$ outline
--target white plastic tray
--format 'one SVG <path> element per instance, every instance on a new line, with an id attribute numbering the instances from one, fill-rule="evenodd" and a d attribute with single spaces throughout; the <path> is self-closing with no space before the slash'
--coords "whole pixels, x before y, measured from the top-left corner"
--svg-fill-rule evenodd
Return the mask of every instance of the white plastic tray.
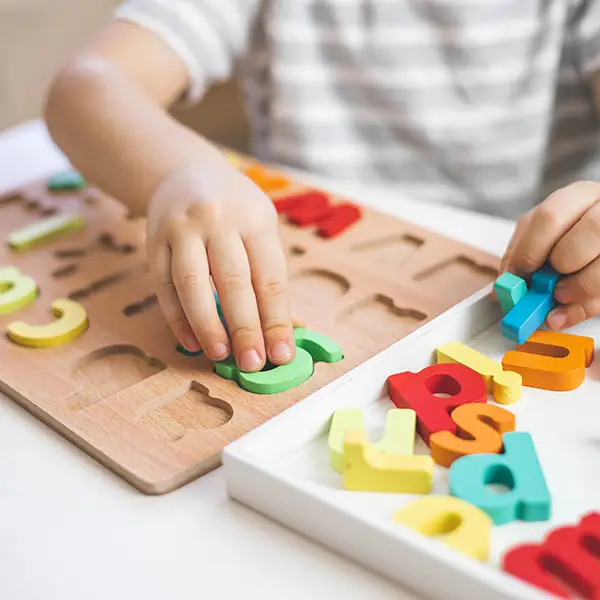
<path id="1" fill-rule="evenodd" d="M 224 452 L 223 460 L 229 495 L 237 500 L 424 595 L 437 600 L 456 598 L 463 600 L 539 600 L 549 595 L 499 570 L 499 560 L 506 550 L 519 543 L 540 541 L 550 528 L 578 521 L 581 516 L 600 507 L 600 369 L 594 360 L 581 387 L 571 392 L 551 392 L 524 387 L 521 402 L 503 407 L 515 412 L 517 430 L 531 432 L 552 497 L 552 520 L 539 523 L 514 522 L 493 528 L 490 560 L 484 565 L 437 542 L 393 523 L 392 515 L 417 495 L 352 492 L 343 490 L 341 476 L 330 467 L 327 436 L 331 415 L 338 407 L 364 408 L 366 425 L 373 440 L 382 434 L 387 410 L 393 406 L 386 393 L 386 377 L 400 371 L 417 371 L 434 362 L 434 350 L 443 343 L 458 339 L 498 361 L 511 346 L 499 333 L 500 310 L 490 299 L 487 287 L 352 371 L 230 445 Z M 448 494 L 447 469 L 435 465 L 433 494 Z M 569 332 L 596 338 L 600 331 L 600 321 L 590 321 Z M 415 446 L 416 453 L 429 453 L 419 438 Z"/>

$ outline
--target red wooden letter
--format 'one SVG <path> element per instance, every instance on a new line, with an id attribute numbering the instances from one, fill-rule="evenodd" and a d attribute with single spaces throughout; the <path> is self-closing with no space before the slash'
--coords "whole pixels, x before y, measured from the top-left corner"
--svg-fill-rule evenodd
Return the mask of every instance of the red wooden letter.
<path id="1" fill-rule="evenodd" d="M 564 584 L 575 591 L 584 598 L 592 600 L 600 600 L 600 513 L 591 513 L 583 518 L 577 526 L 568 526 L 554 529 L 540 545 L 525 545 L 511 549 L 503 558 L 503 569 L 513 575 L 560 597 L 566 598 L 570 597 Z"/>
<path id="2" fill-rule="evenodd" d="M 482 376 L 462 364 L 442 363 L 429 366 L 417 373 L 405 372 L 393 375 L 388 378 L 388 393 L 393 403 L 399 408 L 409 408 L 415 410 L 417 417 L 417 431 L 425 443 L 429 445 L 429 439 L 432 434 L 441 431 L 449 431 L 456 434 L 456 425 L 450 416 L 451 411 L 458 406 L 474 402 L 486 402 L 487 398 L 486 383 Z M 448 397 L 439 397 L 435 394 L 448 394 Z"/>
<path id="3" fill-rule="evenodd" d="M 326 238 L 333 238 L 340 234 L 361 218 L 361 211 L 357 206 L 350 204 L 339 204 L 332 207 L 331 213 L 325 218 L 317 223 L 319 235 Z"/>
<path id="4" fill-rule="evenodd" d="M 312 225 L 325 218 L 331 213 L 332 209 L 328 197 L 324 194 L 316 193 L 306 194 L 302 199 L 302 201 L 287 212 L 287 217 L 290 222 L 301 227 Z"/>
<path id="5" fill-rule="evenodd" d="M 361 218 L 361 211 L 357 206 L 347 203 L 331 205 L 327 194 L 317 191 L 310 191 L 277 199 L 274 204 L 278 214 L 285 214 L 290 222 L 301 227 L 316 225 L 318 235 L 327 238 L 331 238 L 340 234 Z"/>

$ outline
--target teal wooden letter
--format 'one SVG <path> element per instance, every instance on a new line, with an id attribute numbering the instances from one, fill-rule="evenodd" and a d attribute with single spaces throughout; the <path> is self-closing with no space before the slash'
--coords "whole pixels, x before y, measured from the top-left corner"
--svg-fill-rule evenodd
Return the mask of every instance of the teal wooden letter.
<path id="1" fill-rule="evenodd" d="M 47 186 L 50 191 L 72 191 L 84 189 L 87 185 L 87 182 L 79 172 L 73 169 L 72 169 L 56 174 L 49 179 Z"/>
<path id="2" fill-rule="evenodd" d="M 517 303 L 524 297 L 527 292 L 527 285 L 524 279 L 511 273 L 505 272 L 497 278 L 494 284 L 494 291 L 504 314 L 508 314 Z"/>
<path id="3" fill-rule="evenodd" d="M 551 509 L 551 499 L 530 433 L 523 432 L 510 432 L 503 435 L 504 454 L 476 454 L 464 456 L 453 463 L 449 471 L 450 493 L 484 510 L 492 519 L 497 526 L 514 520 L 533 521 L 544 521 L 550 519 Z M 491 484 L 503 484 L 510 490 L 502 494 L 485 486 Z"/>

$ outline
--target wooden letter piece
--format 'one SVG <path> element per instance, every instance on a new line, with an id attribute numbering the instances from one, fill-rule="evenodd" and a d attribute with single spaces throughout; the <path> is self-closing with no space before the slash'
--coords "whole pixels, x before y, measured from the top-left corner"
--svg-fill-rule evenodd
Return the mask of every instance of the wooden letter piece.
<path id="1" fill-rule="evenodd" d="M 297 346 L 309 352 L 315 362 L 321 362 L 334 363 L 343 359 L 343 355 L 341 347 L 337 343 L 326 336 L 317 332 L 303 328 L 294 328 L 294 334 L 295 342 Z"/>
<path id="2" fill-rule="evenodd" d="M 359 430 L 345 432 L 344 443 L 344 458 L 347 464 L 343 474 L 343 485 L 346 490 L 376 492 L 427 494 L 431 489 L 433 477 L 433 460 L 428 456 L 418 456 L 412 455 L 404 456 L 388 454 L 377 449 L 369 443 L 363 431 Z"/>
<path id="3" fill-rule="evenodd" d="M 236 381 L 241 388 L 247 391 L 258 394 L 273 394 L 283 392 L 296 387 L 311 377 L 313 373 L 313 360 L 310 354 L 304 349 L 297 347 L 295 357 L 290 363 L 266 370 L 249 373 L 238 370 L 233 354 L 223 361 L 215 363 L 215 370 L 218 375 L 226 379 Z"/>
<path id="4" fill-rule="evenodd" d="M 311 377 L 314 371 L 313 360 L 317 362 L 337 362 L 344 357 L 338 344 L 324 335 L 305 329 L 300 328 L 295 330 L 296 352 L 295 356 L 291 363 L 252 373 L 243 372 L 237 368 L 234 357 L 230 356 L 226 360 L 215 363 L 215 370 L 218 375 L 226 379 L 236 381 L 238 385 L 247 391 L 258 394 L 273 394 L 283 392 L 296 387 Z"/>
<path id="5" fill-rule="evenodd" d="M 79 172 L 73 169 L 71 169 L 57 174 L 49 178 L 47 185 L 48 190 L 55 192 L 70 191 L 76 191 L 81 190 L 87 187 L 87 182 Z"/>
<path id="6" fill-rule="evenodd" d="M 554 297 L 554 289 L 560 275 L 549 266 L 545 266 L 533 273 L 531 288 L 501 321 L 501 331 L 504 337 L 518 344 L 522 344 L 543 324 L 546 317 L 550 311 L 557 303 Z"/>
<path id="7" fill-rule="evenodd" d="M 592 513 L 584 516 L 578 525 L 562 527 L 553 530 L 541 544 L 527 544 L 514 547 L 505 554 L 502 561 L 503 570 L 535 586 L 562 598 L 573 598 L 566 586 L 576 591 L 579 598 L 596 599 L 600 597 L 600 533 L 600 513 Z"/>
<path id="8" fill-rule="evenodd" d="M 507 352 L 502 361 L 503 367 L 519 373 L 525 386 L 555 391 L 565 391 L 572 390 L 580 386 L 585 377 L 585 368 L 590 366 L 594 353 L 594 340 L 589 337 L 541 330 L 535 332 L 523 345 L 518 346 L 516 350 Z"/>
<path id="9" fill-rule="evenodd" d="M 244 174 L 266 193 L 276 192 L 277 191 L 282 190 L 290 186 L 290 181 L 285 177 L 277 173 L 272 172 L 260 165 L 253 165 L 245 170 Z"/>
<path id="10" fill-rule="evenodd" d="M 278 199 L 275 203 L 275 207 L 278 213 L 286 215 L 289 221 L 301 227 L 316 225 L 318 234 L 322 237 L 331 238 L 338 236 L 361 218 L 361 210 L 351 203 L 331 204 L 328 195 L 318 191 L 310 191 Z"/>
<path id="11" fill-rule="evenodd" d="M 37 284 L 34 279 L 21 273 L 18 268 L 12 266 L 0 268 L 0 315 L 7 314 L 28 306 L 36 300 L 37 296 Z"/>
<path id="12" fill-rule="evenodd" d="M 500 407 L 491 404 L 473 403 L 457 407 L 451 414 L 451 418 L 458 425 L 456 434 L 446 431 L 442 431 L 432 434 L 430 438 L 431 456 L 437 464 L 446 467 L 450 467 L 454 461 L 468 454 L 500 453 L 503 449 L 502 434 L 515 430 L 515 418 L 513 413 Z"/>
<path id="13" fill-rule="evenodd" d="M 505 454 L 475 454 L 464 456 L 453 463 L 449 472 L 449 485 L 451 495 L 461 498 L 485 511 L 497 526 L 514 520 L 533 521 L 545 521 L 550 518 L 551 506 L 551 499 L 530 433 L 520 432 L 506 432 L 503 436 Z M 504 493 L 499 493 L 485 487 L 490 484 L 502 484 L 510 489 Z"/>
<path id="14" fill-rule="evenodd" d="M 521 399 L 522 380 L 519 374 L 510 370 L 503 370 L 503 365 L 459 342 L 453 340 L 437 348 L 437 363 L 458 363 L 470 368 L 478 373 L 485 379 L 488 393 L 493 395 L 495 401 L 501 404 L 511 404 Z"/>
<path id="15" fill-rule="evenodd" d="M 14 251 L 23 251 L 37 245 L 51 240 L 63 234 L 81 229 L 85 226 L 85 222 L 83 218 L 78 215 L 56 215 L 36 222 L 14 231 L 9 234 L 8 241 L 10 248 Z"/>
<path id="16" fill-rule="evenodd" d="M 497 278 L 494 284 L 494 291 L 504 314 L 508 314 L 527 292 L 527 285 L 524 279 L 511 273 L 505 272 Z"/>
<path id="17" fill-rule="evenodd" d="M 449 414 L 455 408 L 464 404 L 478 402 L 486 402 L 486 383 L 482 376 L 471 369 L 460 364 L 439 364 L 429 366 L 417 373 L 407 372 L 399 373 L 388 377 L 388 393 L 393 403 L 399 408 L 409 408 L 415 410 L 417 417 L 417 431 L 425 443 L 429 445 L 430 436 L 434 433 L 441 431 L 456 433 L 456 425 Z M 448 397 L 439 397 L 435 394 L 448 394 Z"/>
<path id="18" fill-rule="evenodd" d="M 414 450 L 414 443 L 416 424 L 416 416 L 413 410 L 406 409 L 391 409 L 386 416 L 385 432 L 381 440 L 373 445 L 378 450 L 387 454 L 396 455 L 412 455 Z M 347 464 L 344 458 L 344 436 L 347 431 L 362 431 L 366 438 L 362 410 L 353 408 L 337 409 L 333 415 L 328 436 L 331 466 L 337 471 L 342 473 Z"/>
<path id="19" fill-rule="evenodd" d="M 458 498 L 447 496 L 430 496 L 413 501 L 398 511 L 393 518 L 395 522 L 429 537 L 434 537 L 446 545 L 472 558 L 484 562 L 489 558 L 490 540 L 492 522 L 488 515 L 476 507 Z"/>
<path id="20" fill-rule="evenodd" d="M 52 323 L 40 326 L 34 326 L 21 322 L 14 322 L 7 327 L 7 334 L 10 340 L 22 346 L 38 348 L 52 347 L 64 344 L 76 338 L 88 329 L 88 321 L 86 312 L 82 305 L 69 299 L 57 299 L 52 305 L 53 312 L 57 319 Z"/>

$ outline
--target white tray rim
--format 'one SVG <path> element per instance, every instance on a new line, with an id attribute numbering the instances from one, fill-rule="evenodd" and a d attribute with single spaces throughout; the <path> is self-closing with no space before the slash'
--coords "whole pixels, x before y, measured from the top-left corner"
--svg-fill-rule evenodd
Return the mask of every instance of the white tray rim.
<path id="1" fill-rule="evenodd" d="M 542 600 L 554 597 L 498 570 L 468 558 L 406 528 L 385 526 L 365 515 L 357 515 L 339 507 L 334 500 L 318 494 L 318 486 L 305 481 L 299 481 L 281 470 L 268 455 L 272 448 L 279 455 L 293 452 L 325 431 L 328 419 L 335 409 L 348 406 L 364 408 L 381 398 L 387 375 L 399 371 L 391 365 L 403 359 L 402 370 L 419 370 L 433 361 L 423 362 L 423 355 L 432 356 L 436 347 L 447 341 L 468 341 L 501 319 L 500 309 L 490 298 L 491 284 L 481 290 L 362 364 L 237 440 L 224 449 L 222 457 L 228 496 L 404 586 L 435 600 L 458 598 L 462 600 Z M 383 383 L 376 392 L 365 382 L 376 378 Z M 354 399 L 348 400 L 351 382 Z M 370 387 L 370 393 L 365 393 L 365 387 Z"/>

